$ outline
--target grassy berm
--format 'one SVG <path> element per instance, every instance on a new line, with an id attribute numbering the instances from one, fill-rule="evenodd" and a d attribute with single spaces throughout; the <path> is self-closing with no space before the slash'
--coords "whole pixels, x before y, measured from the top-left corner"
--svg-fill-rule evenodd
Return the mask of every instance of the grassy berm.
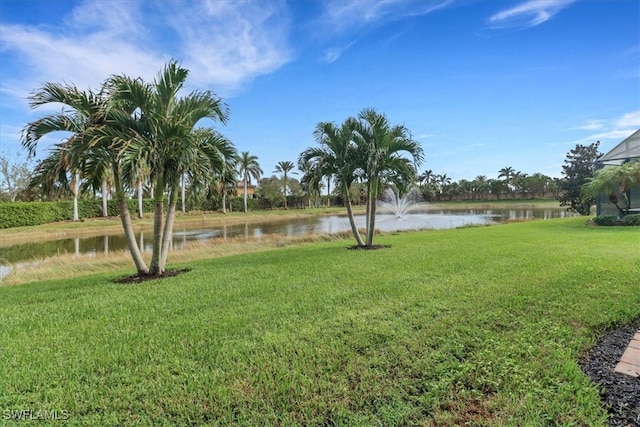
<path id="1" fill-rule="evenodd" d="M 640 234 L 635 228 L 587 226 L 584 217 L 461 229 L 380 235 L 375 242 L 389 247 L 372 251 L 349 250 L 352 240 L 318 242 L 172 265 L 189 271 L 170 278 L 129 285 L 114 282 L 132 271 L 122 270 L 71 279 L 0 287 L 0 424 L 13 424 L 12 415 L 26 409 L 28 417 L 53 415 L 66 418 L 65 425 L 282 425 L 362 425 L 485 426 L 606 425 L 606 413 L 596 387 L 581 372 L 578 361 L 607 329 L 640 317 Z"/>

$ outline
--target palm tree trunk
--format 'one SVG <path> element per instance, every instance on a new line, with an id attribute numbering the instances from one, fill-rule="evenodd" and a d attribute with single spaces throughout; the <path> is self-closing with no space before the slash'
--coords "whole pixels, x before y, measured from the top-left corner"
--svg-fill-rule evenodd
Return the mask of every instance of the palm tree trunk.
<path id="1" fill-rule="evenodd" d="M 78 202 L 78 180 L 76 172 L 72 172 L 71 188 L 73 199 L 73 221 L 79 221 Z"/>
<path id="2" fill-rule="evenodd" d="M 329 177 L 327 177 L 327 207 L 330 207 L 330 182 L 331 182 Z M 348 189 L 347 190 L 348 192 Z"/>
<path id="3" fill-rule="evenodd" d="M 117 200 L 119 208 L 121 221 L 122 223 L 128 248 L 132 256 L 138 275 L 148 274 L 149 270 L 142 257 L 133 229 L 130 214 L 124 196 L 117 195 Z"/>
<path id="4" fill-rule="evenodd" d="M 223 214 L 226 214 L 226 193 L 223 186 L 222 195 L 222 210 Z"/>
<path id="5" fill-rule="evenodd" d="M 144 215 L 143 210 L 143 193 L 142 180 L 138 179 L 137 183 L 138 207 L 138 218 L 142 219 Z"/>
<path id="6" fill-rule="evenodd" d="M 182 213 L 186 213 L 186 198 L 185 179 L 184 174 L 182 174 L 181 179 L 181 203 Z"/>
<path id="7" fill-rule="evenodd" d="M 367 227 L 366 238 L 366 246 L 373 246 L 373 240 L 375 229 L 375 221 L 377 200 L 378 188 L 378 180 L 379 179 L 375 178 L 371 186 L 370 197 L 368 202 L 369 206 L 368 212 L 369 212 Z"/>
<path id="8" fill-rule="evenodd" d="M 352 205 L 348 191 L 348 189 L 345 185 L 343 191 L 345 195 L 346 205 L 349 220 L 352 232 L 357 242 L 358 246 L 364 246 L 364 242 L 357 227 L 353 213 Z"/>
<path id="9" fill-rule="evenodd" d="M 285 210 L 288 209 L 287 202 L 287 183 L 286 174 L 284 177 L 284 208 Z"/>
<path id="10" fill-rule="evenodd" d="M 157 175 L 157 181 L 155 187 L 155 195 L 154 193 L 155 206 L 153 228 L 153 236 L 152 257 L 149 272 L 150 275 L 159 275 L 160 264 L 161 246 L 163 235 L 163 208 L 164 188 L 163 171 L 159 171 Z"/>
<path id="11" fill-rule="evenodd" d="M 247 199 L 248 195 L 247 184 L 247 178 L 246 174 L 245 174 L 243 182 L 244 188 L 244 211 L 245 213 L 248 211 L 247 206 Z"/>
<path id="12" fill-rule="evenodd" d="M 103 178 L 101 186 L 102 198 L 102 216 L 106 218 L 108 216 L 107 195 L 108 191 L 107 184 L 107 180 Z"/>
<path id="13" fill-rule="evenodd" d="M 142 257 L 140 249 L 137 243 L 131 220 L 130 214 L 127 206 L 123 189 L 117 171 L 114 171 L 114 186 L 115 186 L 117 202 L 127 244 L 129 250 L 131 254 L 138 273 L 140 275 L 148 273 L 148 269 Z"/>
<path id="14" fill-rule="evenodd" d="M 169 250 L 170 243 L 172 239 L 172 232 L 175 216 L 177 200 L 177 188 L 172 188 L 170 192 L 168 210 L 166 216 L 164 227 L 161 249 L 160 262 L 158 275 L 164 273 Z"/>

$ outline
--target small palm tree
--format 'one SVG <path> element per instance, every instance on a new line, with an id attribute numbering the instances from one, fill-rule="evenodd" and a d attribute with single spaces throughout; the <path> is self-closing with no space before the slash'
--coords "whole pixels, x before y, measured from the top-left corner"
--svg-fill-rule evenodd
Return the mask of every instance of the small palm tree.
<path id="1" fill-rule="evenodd" d="M 257 156 L 250 155 L 248 151 L 243 151 L 240 155 L 238 161 L 239 173 L 242 177 L 244 197 L 244 213 L 248 211 L 247 205 L 248 191 L 248 186 L 251 182 L 251 178 L 259 181 L 263 173 L 263 171 L 259 165 Z"/>
<path id="2" fill-rule="evenodd" d="M 164 272 L 173 226 L 181 176 L 193 165 L 199 155 L 203 155 L 213 163 L 213 156 L 218 154 L 208 146 L 199 145 L 193 131 L 196 124 L 202 119 L 207 118 L 225 124 L 228 118 L 228 108 L 219 97 L 208 91 L 194 91 L 182 97 L 177 96 L 183 88 L 189 71 L 179 66 L 176 61 L 170 61 L 151 84 L 125 76 L 114 76 L 108 80 L 107 85 L 110 90 L 110 97 L 116 103 L 134 107 L 132 112 L 140 130 L 134 134 L 130 141 L 130 151 L 134 152 L 147 162 L 152 172 L 150 178 L 154 191 L 155 212 L 154 216 L 152 257 L 149 271 L 149 275 L 160 275 Z M 164 213 L 165 196 L 169 197 L 169 206 L 165 218 Z"/>
<path id="3" fill-rule="evenodd" d="M 401 193 L 406 191 L 416 182 L 416 171 L 423 158 L 423 151 L 419 143 L 413 140 L 409 131 L 404 125 L 391 125 L 385 115 L 379 113 L 372 109 L 364 109 L 359 114 L 355 129 L 355 142 L 358 147 L 360 166 L 362 168 L 367 185 L 367 193 L 366 230 L 367 234 L 366 246 L 372 247 L 375 228 L 376 205 L 383 183 L 393 185 Z"/>
<path id="4" fill-rule="evenodd" d="M 288 175 L 295 167 L 294 163 L 290 161 L 281 161 L 276 165 L 274 173 L 278 173 L 282 174 L 283 185 L 284 203 L 284 208 L 287 209 L 287 185 Z"/>
<path id="5" fill-rule="evenodd" d="M 77 166 L 72 166 L 72 161 L 69 154 L 69 141 L 56 144 L 49 150 L 49 155 L 40 162 L 36 167 L 29 184 L 30 189 L 38 187 L 43 194 L 48 195 L 61 192 L 72 194 L 73 199 L 73 221 L 79 221 L 78 203 L 79 183 L 79 172 Z"/>
<path id="6" fill-rule="evenodd" d="M 619 216 L 622 217 L 629 213 L 631 206 L 631 189 L 640 183 L 640 159 L 627 162 L 620 166 L 606 166 L 602 169 L 597 170 L 594 175 L 582 189 L 583 198 L 590 199 L 595 197 L 600 194 L 607 194 L 611 202 L 615 205 L 619 212 Z M 619 196 L 624 200 L 620 204 Z"/>
<path id="7" fill-rule="evenodd" d="M 314 137 L 320 146 L 305 149 L 299 158 L 299 162 L 310 162 L 316 166 L 312 167 L 326 177 L 334 176 L 338 190 L 344 199 L 352 232 L 359 246 L 364 246 L 364 242 L 356 225 L 352 205 L 350 190 L 351 186 L 359 177 L 358 173 L 359 169 L 357 148 L 353 140 L 355 124 L 355 119 L 349 117 L 340 127 L 330 122 L 318 122 L 314 131 Z"/>

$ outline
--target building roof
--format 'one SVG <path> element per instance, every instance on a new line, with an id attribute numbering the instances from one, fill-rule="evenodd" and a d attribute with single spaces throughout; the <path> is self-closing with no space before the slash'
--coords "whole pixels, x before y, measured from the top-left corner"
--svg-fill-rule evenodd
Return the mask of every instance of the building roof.
<path id="1" fill-rule="evenodd" d="M 626 160 L 640 158 L 640 129 L 639 129 L 608 152 L 598 159 L 598 163 L 610 165 L 620 165 Z"/>

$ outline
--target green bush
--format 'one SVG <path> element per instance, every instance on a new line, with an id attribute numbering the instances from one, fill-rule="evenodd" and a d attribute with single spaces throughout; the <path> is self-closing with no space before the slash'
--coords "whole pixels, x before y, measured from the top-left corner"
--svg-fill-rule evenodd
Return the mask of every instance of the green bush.
<path id="1" fill-rule="evenodd" d="M 640 214 L 630 214 L 632 215 L 627 215 L 622 219 L 622 223 L 623 225 L 632 226 L 640 226 Z"/>
<path id="2" fill-rule="evenodd" d="M 10 202 L 6 203 L 0 203 L 0 229 L 23 226 L 37 225 L 51 222 L 64 221 L 66 216 L 65 207 L 56 202 Z"/>
<path id="3" fill-rule="evenodd" d="M 613 215 L 601 215 L 603 216 L 598 216 L 593 219 L 593 221 L 596 225 L 601 226 L 610 226 L 619 225 L 620 222 L 617 216 Z"/>
<path id="4" fill-rule="evenodd" d="M 6 202 L 0 203 L 0 229 L 24 226 L 31 226 L 54 222 L 69 220 L 73 219 L 73 200 L 61 200 L 52 202 Z M 78 210 L 79 218 L 93 218 L 102 216 L 102 201 L 99 199 L 80 199 L 78 202 Z M 107 206 L 107 211 L 109 216 L 118 216 L 119 214 L 117 203 L 115 200 L 109 200 Z M 155 207 L 153 199 L 143 199 L 143 212 L 153 212 Z M 137 213 L 137 199 L 127 199 L 127 205 L 132 216 Z"/>

